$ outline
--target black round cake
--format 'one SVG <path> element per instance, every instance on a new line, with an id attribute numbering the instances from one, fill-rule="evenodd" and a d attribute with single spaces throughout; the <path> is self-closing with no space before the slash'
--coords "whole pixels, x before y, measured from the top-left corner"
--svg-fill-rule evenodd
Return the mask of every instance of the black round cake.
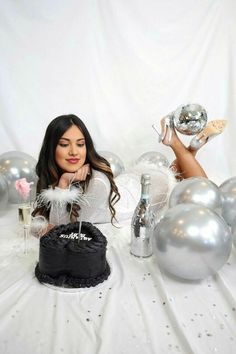
<path id="1" fill-rule="evenodd" d="M 106 258 L 106 249 L 107 241 L 104 235 L 95 226 L 88 222 L 82 222 L 81 231 L 79 222 L 57 226 L 40 238 L 39 262 L 35 269 L 35 275 L 40 282 L 68 288 L 78 288 L 95 286 L 107 279 L 110 273 L 110 268 Z"/>

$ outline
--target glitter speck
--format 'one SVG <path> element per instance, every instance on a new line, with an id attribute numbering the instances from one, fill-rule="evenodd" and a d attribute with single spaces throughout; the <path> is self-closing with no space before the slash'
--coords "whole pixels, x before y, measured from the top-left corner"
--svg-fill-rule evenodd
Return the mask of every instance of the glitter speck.
<path id="1" fill-rule="evenodd" d="M 207 336 L 210 337 L 213 335 L 211 333 L 207 333 Z"/>

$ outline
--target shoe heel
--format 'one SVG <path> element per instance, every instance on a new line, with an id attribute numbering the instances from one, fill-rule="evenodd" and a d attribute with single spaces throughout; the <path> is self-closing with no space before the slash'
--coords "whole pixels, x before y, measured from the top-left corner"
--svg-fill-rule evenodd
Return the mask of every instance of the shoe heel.
<path id="1" fill-rule="evenodd" d="M 156 124 L 152 124 L 152 127 L 157 134 L 158 136 L 158 142 L 160 143 L 161 142 L 163 138 L 163 134 L 160 134 L 157 128 Z"/>
<path id="2" fill-rule="evenodd" d="M 190 146 L 192 150 L 197 150 L 200 148 L 213 138 L 222 133 L 225 128 L 227 121 L 225 120 L 213 120 L 208 123 L 203 130 L 194 137 L 193 138 L 190 143 Z"/>

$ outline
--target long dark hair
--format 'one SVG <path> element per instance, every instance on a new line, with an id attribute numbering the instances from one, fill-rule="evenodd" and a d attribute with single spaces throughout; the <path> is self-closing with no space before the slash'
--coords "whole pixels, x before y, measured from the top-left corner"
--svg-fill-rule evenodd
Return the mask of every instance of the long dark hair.
<path id="1" fill-rule="evenodd" d="M 111 223 L 115 218 L 115 213 L 114 204 L 121 198 L 114 180 L 112 171 L 108 161 L 96 152 L 93 141 L 88 130 L 82 120 L 78 116 L 71 114 L 59 116 L 50 122 L 47 128 L 39 155 L 39 158 L 36 167 L 36 173 L 38 177 L 37 190 L 37 195 L 44 189 L 46 189 L 50 186 L 54 187 L 58 185 L 59 180 L 63 172 L 56 163 L 55 158 L 55 151 L 59 141 L 63 134 L 73 125 L 77 126 L 84 135 L 87 153 L 85 163 L 89 163 L 91 168 L 102 172 L 108 177 L 111 187 L 108 201 L 111 214 Z M 49 210 L 43 207 L 37 207 L 37 205 L 32 214 L 33 216 L 39 213 L 48 218 L 49 216 Z M 78 211 L 79 208 L 73 205 L 71 215 L 73 221 L 78 215 Z M 85 182 L 81 183 L 84 189 L 86 188 L 92 175 L 88 175 Z"/>

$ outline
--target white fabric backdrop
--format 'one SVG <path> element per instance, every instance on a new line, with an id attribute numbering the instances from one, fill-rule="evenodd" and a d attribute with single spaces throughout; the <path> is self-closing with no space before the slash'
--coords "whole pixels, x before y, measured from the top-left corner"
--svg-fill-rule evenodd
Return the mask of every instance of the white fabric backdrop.
<path id="1" fill-rule="evenodd" d="M 199 159 L 211 179 L 217 183 L 236 175 L 236 160 L 234 152 L 236 102 L 235 91 L 236 73 L 235 68 L 236 2 L 232 0 L 87 0 L 18 1 L 0 0 L 0 73 L 1 77 L 0 96 L 0 119 L 1 123 L 0 138 L 0 153 L 12 150 L 23 151 L 37 158 L 45 129 L 49 122 L 58 115 L 66 113 L 75 113 L 85 121 L 94 139 L 97 150 L 107 150 L 117 153 L 127 166 L 142 153 L 151 150 L 157 150 L 163 153 L 171 160 L 174 156 L 168 148 L 157 143 L 157 138 L 150 125 L 183 103 L 200 103 L 206 108 L 209 120 L 220 118 L 228 118 L 228 126 L 225 132 L 212 141 L 199 151 Z M 188 142 L 191 138 L 183 136 L 184 141 Z"/>

